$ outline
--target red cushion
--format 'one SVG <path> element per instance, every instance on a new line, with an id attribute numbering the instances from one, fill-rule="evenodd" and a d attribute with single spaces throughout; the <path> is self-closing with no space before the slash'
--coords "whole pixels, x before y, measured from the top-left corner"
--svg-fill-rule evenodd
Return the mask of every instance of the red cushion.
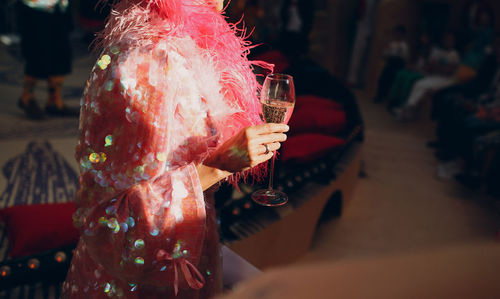
<path id="1" fill-rule="evenodd" d="M 319 110 L 322 109 L 326 109 L 341 110 L 344 108 L 343 107 L 340 103 L 336 102 L 331 99 L 320 97 L 312 95 L 304 95 L 300 96 L 297 96 L 296 100 L 295 107 L 296 110 L 306 108 L 313 107 Z"/>
<path id="2" fill-rule="evenodd" d="M 0 217 L 6 225 L 7 235 L 9 242 L 9 257 L 19 257 L 34 254 L 39 252 L 77 243 L 79 236 L 77 229 L 73 225 L 72 215 L 75 211 L 75 205 L 72 201 L 68 203 L 43 204 L 20 206 L 15 206 L 0 210 Z"/>
<path id="3" fill-rule="evenodd" d="M 274 73 L 280 73 L 284 71 L 285 69 L 289 67 L 290 63 L 287 57 L 281 52 L 277 50 L 272 50 L 263 53 L 256 56 L 253 60 L 258 61 L 263 61 L 274 64 Z"/>
<path id="4" fill-rule="evenodd" d="M 287 141 L 283 143 L 283 147 L 280 158 L 283 162 L 293 160 L 300 163 L 308 162 L 319 158 L 332 149 L 344 145 L 345 141 L 339 138 L 316 133 L 310 134 L 302 134 L 290 137 Z"/>
<path id="5" fill-rule="evenodd" d="M 303 133 L 320 133 L 329 135 L 333 135 L 341 131 L 345 128 L 347 121 L 346 113 L 341 110 L 337 110 L 329 108 L 316 109 L 316 107 L 303 107 L 300 109 L 295 109 L 289 122 L 290 130 L 290 135 L 293 135 Z"/>

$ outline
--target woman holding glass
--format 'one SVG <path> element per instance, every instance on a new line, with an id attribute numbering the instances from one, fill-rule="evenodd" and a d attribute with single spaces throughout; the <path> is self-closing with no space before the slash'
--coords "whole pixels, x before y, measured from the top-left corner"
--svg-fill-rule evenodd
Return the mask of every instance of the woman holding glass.
<path id="1" fill-rule="evenodd" d="M 81 166 L 80 187 L 76 198 L 78 209 L 74 216 L 75 225 L 81 230 L 81 239 L 75 252 L 67 279 L 63 286 L 63 298 L 208 298 L 220 292 L 222 286 L 218 231 L 212 197 L 202 192 L 225 178 L 239 179 L 247 170 L 260 174 L 258 165 L 270 159 L 285 139 L 288 126 L 284 124 L 262 124 L 260 117 L 261 105 L 256 96 L 258 85 L 247 57 L 248 44 L 235 35 L 235 29 L 227 24 L 220 12 L 222 1 L 198 0 L 123 0 L 116 3 L 101 40 L 102 52 L 89 78 L 81 106 L 80 136 L 75 156 Z"/>

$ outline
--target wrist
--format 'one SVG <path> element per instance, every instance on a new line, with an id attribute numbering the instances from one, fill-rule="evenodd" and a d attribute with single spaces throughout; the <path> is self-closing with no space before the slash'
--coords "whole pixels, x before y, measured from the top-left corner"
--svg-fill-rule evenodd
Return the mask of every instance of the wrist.
<path id="1" fill-rule="evenodd" d="M 199 178 L 202 185 L 203 190 L 206 190 L 215 184 L 231 175 L 232 173 L 214 167 L 208 166 L 202 163 L 196 166 Z"/>

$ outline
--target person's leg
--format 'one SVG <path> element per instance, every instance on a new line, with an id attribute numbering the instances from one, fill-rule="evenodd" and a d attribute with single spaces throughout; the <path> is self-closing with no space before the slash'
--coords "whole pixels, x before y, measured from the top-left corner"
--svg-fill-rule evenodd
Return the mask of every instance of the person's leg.
<path id="1" fill-rule="evenodd" d="M 387 73 L 390 72 L 390 66 L 388 62 L 387 61 L 378 79 L 376 94 L 374 98 L 373 99 L 374 102 L 379 102 L 382 100 L 385 86 L 386 83 Z"/>
<path id="2" fill-rule="evenodd" d="M 430 77 L 426 77 L 417 81 L 413 86 L 407 101 L 402 105 L 398 108 L 394 109 L 395 114 L 398 120 L 403 121 L 409 120 L 414 118 L 415 114 L 414 113 L 415 108 L 420 100 L 427 93 L 429 89 L 430 81 L 431 83 Z"/>
<path id="3" fill-rule="evenodd" d="M 386 64 L 379 78 L 378 83 L 378 87 L 376 96 L 374 99 L 375 102 L 381 102 L 387 97 L 395 77 L 398 71 L 404 68 L 404 61 L 400 58 L 394 57 L 388 59 Z"/>
<path id="4" fill-rule="evenodd" d="M 34 99 L 34 90 L 38 81 L 37 78 L 27 75 L 25 75 L 24 78 L 23 90 L 21 96 L 22 105 L 28 106 L 30 100 Z"/>
<path id="5" fill-rule="evenodd" d="M 52 76 L 48 78 L 48 91 L 49 95 L 47 105 L 48 106 L 56 107 L 58 109 L 63 109 L 64 103 L 63 105 L 62 94 L 62 87 L 64 79 L 64 77 L 62 76 Z"/>
<path id="6" fill-rule="evenodd" d="M 488 133 L 500 130 L 500 123 L 489 120 L 480 119 L 473 114 L 467 114 L 463 111 L 461 117 L 461 121 L 454 128 L 453 148 L 456 154 L 459 155 L 467 161 L 472 159 L 473 155 L 474 143 L 482 136 L 486 136 L 481 139 L 486 139 Z"/>
<path id="7" fill-rule="evenodd" d="M 470 159 L 466 159 L 466 165 L 465 169 L 463 173 L 456 176 L 456 179 L 463 184 L 468 187 L 477 189 L 485 186 L 490 168 L 494 161 L 496 150 L 488 144 L 488 136 L 482 136 L 474 140 L 472 155 Z"/>
<path id="8" fill-rule="evenodd" d="M 68 108 L 64 103 L 62 95 L 62 89 L 65 76 L 71 72 L 71 48 L 69 40 L 69 31 L 68 27 L 70 27 L 69 13 L 56 12 L 52 17 L 50 25 L 52 29 L 51 33 L 50 51 L 51 55 L 47 58 L 51 60 L 50 68 L 48 68 L 48 98 L 45 111 L 48 115 L 57 116 L 77 116 L 79 111 Z"/>
<path id="9" fill-rule="evenodd" d="M 424 74 L 423 76 L 422 74 L 417 72 L 412 72 L 414 73 L 408 73 L 406 79 L 402 88 L 403 89 L 402 94 L 402 98 L 407 99 L 408 99 L 409 96 L 412 88 L 415 83 L 416 82 L 424 78 Z"/>
<path id="10" fill-rule="evenodd" d="M 436 124 L 436 134 L 437 140 L 432 141 L 427 144 L 432 147 L 442 148 L 442 127 L 446 127 L 446 124 L 448 124 L 451 117 L 457 111 L 462 111 L 461 103 L 462 103 L 464 99 L 460 93 L 455 92 L 456 88 L 454 87 L 444 89 L 437 91 L 439 92 L 434 93 L 431 99 L 433 105 L 432 110 L 433 115 L 432 119 Z M 459 112 L 463 115 L 465 112 Z"/>
<path id="11" fill-rule="evenodd" d="M 395 106 L 399 101 L 402 89 L 406 80 L 406 76 L 408 75 L 409 71 L 405 69 L 404 69 L 400 71 L 399 71 L 396 76 L 390 90 L 388 98 L 389 98 L 388 103 L 387 105 L 389 109 Z"/>
<path id="12" fill-rule="evenodd" d="M 24 82 L 23 91 L 21 96 L 18 101 L 19 108 L 23 109 L 27 116 L 32 119 L 39 119 L 43 118 L 43 113 L 36 101 L 34 95 L 34 89 L 38 80 L 34 77 L 25 74 L 24 78 Z"/>
<path id="13" fill-rule="evenodd" d="M 416 107 L 424 97 L 425 94 L 433 90 L 441 88 L 450 85 L 453 81 L 451 78 L 439 76 L 429 76 L 417 81 L 414 85 L 411 92 L 406 106 L 411 107 Z"/>
<path id="14" fill-rule="evenodd" d="M 468 118 L 470 117 L 470 113 L 463 109 L 460 103 L 449 103 L 448 111 L 438 124 L 437 133 L 440 146 L 437 154 L 438 158 L 448 158 L 450 159 L 462 154 L 463 143 L 470 135 L 469 123 Z"/>
<path id="15" fill-rule="evenodd" d="M 431 119 L 438 122 L 442 115 L 446 113 L 451 102 L 452 102 L 456 99 L 460 98 L 462 96 L 461 85 L 456 85 L 441 89 L 434 93 L 431 100 L 432 107 L 431 112 Z"/>
<path id="16" fill-rule="evenodd" d="M 468 164 L 465 173 L 456 177 L 459 181 L 471 187 L 479 188 L 482 181 L 485 177 L 487 170 L 486 164 L 491 163 L 488 147 L 489 139 L 494 139 L 494 137 L 488 135 L 497 131 L 500 129 L 500 123 L 488 120 L 479 119 L 474 114 L 465 118 L 463 131 L 460 131 L 460 136 L 457 140 L 456 144 L 457 152 Z"/>
<path id="17" fill-rule="evenodd" d="M 400 106 L 404 105 L 409 97 L 410 93 L 415 82 L 416 82 L 424 78 L 425 77 L 421 74 L 417 72 L 409 72 L 406 77 L 402 87 L 401 95 L 399 99 L 398 106 Z"/>
<path id="18" fill-rule="evenodd" d="M 50 76 L 48 82 L 49 86 L 48 89 L 49 95 L 47 104 L 45 108 L 45 112 L 47 115 L 59 117 L 78 116 L 79 112 L 79 109 L 70 108 L 64 104 L 62 97 L 62 88 L 64 80 L 64 76 Z"/>
<path id="19" fill-rule="evenodd" d="M 25 63 L 23 88 L 18 103 L 19 108 L 23 109 L 28 117 L 34 119 L 40 119 L 43 117 L 43 113 L 36 100 L 34 94 L 34 90 L 38 80 L 44 78 L 44 74 L 37 71 L 44 62 L 44 59 L 41 58 L 41 53 L 44 53 L 44 49 L 40 45 L 40 30 L 46 26 L 42 14 L 20 3 L 19 2 L 17 9 L 17 16 L 19 23 L 18 25 L 21 38 L 21 50 Z"/>

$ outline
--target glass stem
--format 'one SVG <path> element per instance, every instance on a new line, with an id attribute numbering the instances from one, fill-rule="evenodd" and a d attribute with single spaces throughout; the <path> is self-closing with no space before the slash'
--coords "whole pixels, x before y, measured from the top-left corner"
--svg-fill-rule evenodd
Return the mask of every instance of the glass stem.
<path id="1" fill-rule="evenodd" d="M 274 172 L 275 156 L 275 152 L 273 152 L 273 155 L 271 159 L 271 166 L 270 170 L 269 183 L 268 190 L 273 190 L 273 184 Z"/>

